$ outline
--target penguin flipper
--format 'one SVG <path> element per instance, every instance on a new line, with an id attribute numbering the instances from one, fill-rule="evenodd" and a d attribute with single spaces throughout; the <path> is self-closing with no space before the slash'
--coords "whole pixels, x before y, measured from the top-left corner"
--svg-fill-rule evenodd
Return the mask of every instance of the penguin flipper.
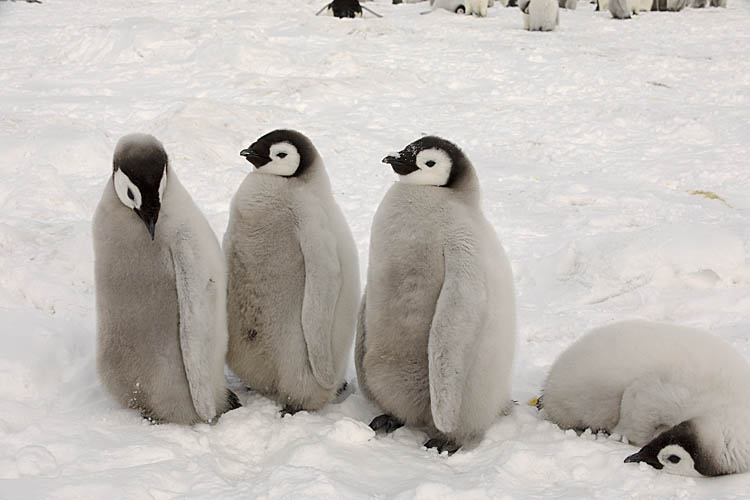
<path id="1" fill-rule="evenodd" d="M 363 362 L 366 350 L 365 349 L 366 330 L 365 327 L 366 305 L 367 290 L 365 286 L 365 290 L 361 299 L 356 329 L 355 352 L 355 366 L 357 377 L 358 385 L 363 395 L 369 400 L 374 401 L 374 398 L 368 388 L 366 382 L 366 375 L 363 366 Z"/>
<path id="2" fill-rule="evenodd" d="M 648 374 L 633 381 L 625 390 L 622 397 L 620 409 L 620 419 L 613 432 L 627 437 L 632 444 L 643 446 L 662 432 L 680 423 L 695 403 L 695 394 L 683 385 L 674 383 L 656 374 Z"/>
<path id="3" fill-rule="evenodd" d="M 299 241 L 303 256 L 305 271 L 305 282 L 301 316 L 303 333 L 307 348 L 309 362 L 316 381 L 325 389 L 332 389 L 336 384 L 336 374 L 334 368 L 332 348 L 333 320 L 342 285 L 341 266 L 336 246 L 336 238 L 325 225 L 327 218 L 322 211 L 311 215 L 300 222 L 298 230 Z"/>
<path id="4" fill-rule="evenodd" d="M 208 273 L 207 266 L 201 264 L 201 259 L 189 243 L 195 238 L 188 227 L 181 230 L 182 236 L 170 249 L 175 272 L 179 311 L 179 327 L 180 343 L 185 371 L 195 411 L 204 423 L 216 418 L 217 410 L 212 387 L 213 371 L 210 364 L 214 357 L 213 334 L 215 327 L 215 319 L 218 289 L 215 282 Z"/>
<path id="5" fill-rule="evenodd" d="M 428 341 L 428 358 L 431 410 L 436 427 L 446 434 L 458 430 L 463 394 L 468 371 L 473 361 L 472 357 L 486 314 L 487 291 L 484 274 L 475 251 L 476 243 L 469 235 L 460 235 L 443 245 L 445 277 L 437 302 Z"/>

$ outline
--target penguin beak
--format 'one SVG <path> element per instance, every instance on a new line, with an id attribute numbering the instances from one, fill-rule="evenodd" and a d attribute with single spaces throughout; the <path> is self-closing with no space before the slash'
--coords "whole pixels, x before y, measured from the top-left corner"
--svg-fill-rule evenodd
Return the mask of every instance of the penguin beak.
<path id="1" fill-rule="evenodd" d="M 250 147 L 241 151 L 240 154 L 242 156 L 249 162 L 253 164 L 257 168 L 259 168 L 271 161 L 269 157 L 259 154 Z"/>
<path id="2" fill-rule="evenodd" d="M 636 453 L 627 457 L 624 461 L 624 463 L 635 463 L 644 462 L 659 470 L 663 469 L 663 465 L 658 461 L 657 457 L 647 452 L 645 448 Z"/>
<path id="3" fill-rule="evenodd" d="M 399 157 L 392 155 L 390 155 L 383 158 L 382 162 L 391 165 L 392 169 L 399 175 L 407 175 L 419 169 L 416 165 L 404 161 Z"/>
<path id="4" fill-rule="evenodd" d="M 151 209 L 142 210 L 134 209 L 134 210 L 144 223 L 151 237 L 151 240 L 154 241 L 155 237 L 155 226 L 158 219 L 159 211 L 159 206 L 155 210 Z"/>

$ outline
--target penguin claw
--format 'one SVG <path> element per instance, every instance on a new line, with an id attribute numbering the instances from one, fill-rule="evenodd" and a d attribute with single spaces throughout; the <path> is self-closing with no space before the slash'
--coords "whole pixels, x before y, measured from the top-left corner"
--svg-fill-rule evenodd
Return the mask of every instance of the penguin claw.
<path id="1" fill-rule="evenodd" d="M 300 408 L 295 406 L 289 405 L 284 405 L 282 409 L 280 411 L 282 418 L 288 415 L 293 415 L 300 411 L 302 409 Z"/>
<path id="2" fill-rule="evenodd" d="M 376 432 L 383 431 L 386 435 L 396 430 L 404 425 L 401 421 L 392 416 L 387 414 L 383 414 L 374 418 L 369 425 L 372 430 Z"/>
<path id="3" fill-rule="evenodd" d="M 429 440 L 423 445 L 428 449 L 436 448 L 439 453 L 447 452 L 449 456 L 456 452 L 461 446 L 453 441 L 448 439 L 440 438 L 433 438 Z"/>
<path id="4" fill-rule="evenodd" d="M 237 395 L 231 390 L 227 388 L 227 411 L 235 410 L 236 409 L 242 407 L 242 405 Z"/>

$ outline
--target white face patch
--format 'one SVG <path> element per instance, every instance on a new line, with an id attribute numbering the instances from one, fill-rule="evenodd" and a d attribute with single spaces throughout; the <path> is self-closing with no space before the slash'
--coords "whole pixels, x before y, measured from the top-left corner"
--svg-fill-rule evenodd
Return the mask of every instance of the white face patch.
<path id="1" fill-rule="evenodd" d="M 166 188 L 167 180 L 167 166 L 165 163 L 160 184 L 158 189 L 159 201 L 161 203 L 163 198 L 163 194 Z"/>
<path id="2" fill-rule="evenodd" d="M 133 209 L 139 209 L 142 201 L 140 190 L 135 185 L 121 169 L 117 169 L 114 174 L 114 185 L 116 193 L 121 202 L 127 207 Z"/>
<path id="3" fill-rule="evenodd" d="M 682 446 L 676 445 L 668 445 L 661 449 L 658 454 L 657 458 L 664 467 L 663 471 L 668 473 L 685 476 L 696 477 L 704 477 L 700 473 L 696 471 L 693 458 L 690 455 Z"/>
<path id="4" fill-rule="evenodd" d="M 296 172 L 300 164 L 300 155 L 295 146 L 288 142 L 281 142 L 272 145 L 269 149 L 269 153 L 270 161 L 256 170 L 259 173 L 270 174 L 282 176 L 291 176 Z"/>
<path id="5" fill-rule="evenodd" d="M 399 175 L 399 181 L 409 184 L 441 186 L 447 184 L 450 174 L 452 166 L 452 162 L 449 156 L 445 151 L 435 148 L 431 148 L 419 152 L 416 157 L 416 166 L 420 169 L 405 175 Z"/>

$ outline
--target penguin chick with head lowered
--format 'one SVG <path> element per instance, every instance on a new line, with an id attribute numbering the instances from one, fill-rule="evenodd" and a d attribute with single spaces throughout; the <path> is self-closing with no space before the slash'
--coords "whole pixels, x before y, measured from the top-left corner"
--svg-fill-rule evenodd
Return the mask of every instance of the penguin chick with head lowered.
<path id="1" fill-rule="evenodd" d="M 643 447 L 639 452 L 627 458 L 625 462 L 644 462 L 668 473 L 692 476 L 712 476 L 748 471 L 750 467 L 750 390 L 747 386 L 750 379 L 750 364 L 728 344 L 703 330 L 637 320 L 616 323 L 590 331 L 562 353 L 552 366 L 544 387 L 541 405 L 548 419 L 565 429 L 605 431 L 625 436 L 632 444 Z"/>
<path id="2" fill-rule="evenodd" d="M 93 221 L 97 323 L 97 368 L 105 388 L 121 404 L 138 410 L 153 421 L 187 424 L 211 421 L 223 412 L 240 406 L 236 395 L 227 389 L 224 371 L 227 344 L 225 267 L 218 241 L 207 221 L 177 178 L 161 143 L 149 134 L 130 134 L 118 141 L 114 155 L 112 176 L 96 209 Z"/>
<path id="3" fill-rule="evenodd" d="M 524 22 L 524 29 L 531 31 L 554 31 L 559 24 L 559 8 L 557 0 L 519 0 L 519 7 L 522 13 Z"/>
<path id="4" fill-rule="evenodd" d="M 276 130 L 263 136 L 240 153 L 256 167 L 245 179 L 232 199 L 228 228 L 223 240 L 229 275 L 228 282 L 229 366 L 250 388 L 276 398 L 288 414 L 303 410 L 317 410 L 333 398 L 342 383 L 353 340 L 356 321 L 357 300 L 360 290 L 357 251 L 348 225 L 333 197 L 324 164 L 317 150 L 306 136 L 294 130 Z"/>
<path id="5" fill-rule="evenodd" d="M 480 437 L 496 418 L 511 407 L 511 377 L 516 335 L 515 300 L 511 267 L 494 230 L 482 213 L 478 180 L 470 161 L 457 146 L 439 137 L 428 136 L 415 141 L 400 152 L 383 158 L 399 176 L 399 181 L 390 188 L 374 216 L 371 234 L 367 285 L 360 306 L 355 353 L 355 363 L 360 389 L 384 412 L 369 424 L 374 430 L 390 432 L 404 425 L 425 429 L 430 439 L 424 445 L 452 453 L 468 440 Z"/>

